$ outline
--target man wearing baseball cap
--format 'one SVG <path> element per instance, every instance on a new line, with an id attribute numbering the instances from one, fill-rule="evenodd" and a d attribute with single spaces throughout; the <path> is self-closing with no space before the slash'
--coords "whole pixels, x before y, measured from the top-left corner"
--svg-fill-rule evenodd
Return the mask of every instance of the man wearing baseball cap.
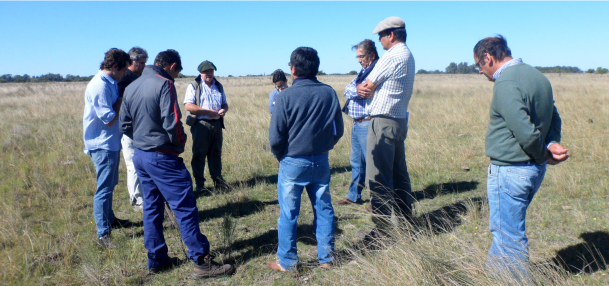
<path id="1" fill-rule="evenodd" d="M 412 194 L 409 175 L 407 170 L 404 143 L 407 133 L 408 114 L 407 109 L 412 93 L 415 74 L 415 65 L 413 56 L 405 43 L 406 39 L 405 23 L 400 17 L 389 17 L 380 22 L 372 32 L 378 34 L 380 43 L 387 52 L 380 58 L 364 84 L 358 86 L 358 93 L 361 97 L 368 98 L 365 110 L 371 119 L 367 138 L 366 169 L 366 179 L 367 185 L 372 194 L 371 201 L 376 228 L 372 232 L 361 231 L 357 235 L 369 238 L 379 237 L 384 234 L 391 224 L 390 219 L 392 211 L 404 222 L 411 220 Z"/>
<path id="2" fill-rule="evenodd" d="M 191 165 L 196 184 L 195 193 L 205 192 L 209 191 L 204 187 L 205 180 L 204 173 L 206 157 L 208 164 L 209 172 L 214 184 L 214 189 L 226 191 L 230 189 L 222 177 L 222 164 L 221 160 L 224 124 L 223 119 L 229 108 L 222 85 L 214 78 L 214 71 L 218 70 L 212 62 L 205 60 L 197 67 L 200 75 L 192 82 L 187 87 L 184 100 L 185 108 L 189 113 L 186 123 L 191 126 L 191 133 L 193 137 L 192 156 Z"/>

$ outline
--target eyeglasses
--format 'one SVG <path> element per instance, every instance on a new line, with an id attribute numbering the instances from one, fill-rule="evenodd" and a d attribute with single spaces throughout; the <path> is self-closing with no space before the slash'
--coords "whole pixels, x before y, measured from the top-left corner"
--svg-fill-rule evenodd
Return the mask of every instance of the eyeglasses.
<path id="1" fill-rule="evenodd" d="M 380 40 L 384 37 L 391 35 L 391 32 L 388 33 L 382 32 L 380 33 L 379 34 L 379 40 Z"/>
<path id="2" fill-rule="evenodd" d="M 367 53 L 363 55 L 358 55 L 357 54 L 356 59 L 362 59 L 366 57 L 366 56 L 370 54 L 371 53 Z"/>

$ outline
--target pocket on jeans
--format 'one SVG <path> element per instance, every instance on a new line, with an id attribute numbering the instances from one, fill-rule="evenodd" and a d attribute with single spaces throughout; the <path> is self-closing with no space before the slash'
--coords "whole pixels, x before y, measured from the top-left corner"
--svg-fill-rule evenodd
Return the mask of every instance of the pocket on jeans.
<path id="1" fill-rule="evenodd" d="M 311 167 L 310 165 L 306 165 L 296 160 L 284 158 L 280 164 L 280 174 L 283 179 L 290 181 L 298 181 L 304 177 L 304 173 L 308 170 L 306 169 Z"/>
<path id="2" fill-rule="evenodd" d="M 530 192 L 534 189 L 534 185 L 537 174 L 536 172 L 525 171 L 521 170 L 516 171 L 508 169 L 505 176 L 506 183 L 505 192 L 512 197 L 520 199 L 528 199 Z"/>

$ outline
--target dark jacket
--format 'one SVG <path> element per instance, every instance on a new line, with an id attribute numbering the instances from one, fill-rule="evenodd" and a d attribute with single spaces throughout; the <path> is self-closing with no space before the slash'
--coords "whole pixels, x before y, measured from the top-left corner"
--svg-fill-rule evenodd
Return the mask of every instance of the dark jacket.
<path id="1" fill-rule="evenodd" d="M 120 128 L 121 132 L 132 138 L 134 147 L 143 150 L 153 150 L 178 155 L 183 152 L 187 137 L 181 122 L 181 114 L 173 79 L 161 68 L 157 66 L 147 66 L 141 76 L 126 88 L 124 97 L 120 112 Z"/>
<path id="2" fill-rule="evenodd" d="M 139 78 L 139 76 L 131 71 L 132 70 L 127 69 L 125 74 L 122 79 L 118 82 L 118 87 L 119 97 L 123 97 L 126 87 L 138 78 Z"/>
<path id="3" fill-rule="evenodd" d="M 286 156 L 299 156 L 319 154 L 331 150 L 345 132 L 338 98 L 333 88 L 313 78 L 309 79 L 295 80 L 292 86 L 279 93 L 276 98 L 269 130 L 269 139 L 272 153 L 279 160 Z"/>

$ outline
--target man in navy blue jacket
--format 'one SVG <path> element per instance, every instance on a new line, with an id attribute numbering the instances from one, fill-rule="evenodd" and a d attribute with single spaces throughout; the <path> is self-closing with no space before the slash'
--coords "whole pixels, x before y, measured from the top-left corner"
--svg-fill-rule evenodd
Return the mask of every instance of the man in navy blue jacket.
<path id="1" fill-rule="evenodd" d="M 338 98 L 333 88 L 316 80 L 320 62 L 316 50 L 306 47 L 299 47 L 291 53 L 290 63 L 291 73 L 294 79 L 292 86 L 281 92 L 276 98 L 269 131 L 271 151 L 280 162 L 278 181 L 278 199 L 280 207 L 280 216 L 278 222 L 279 243 L 277 252 L 278 260 L 269 262 L 269 267 L 274 270 L 285 271 L 295 271 L 298 261 L 296 246 L 297 232 L 297 220 L 299 215 L 301 194 L 305 186 L 313 207 L 315 216 L 314 227 L 318 244 L 318 258 L 322 268 L 330 268 L 330 264 L 333 260 L 335 227 L 334 222 L 334 212 L 329 191 L 330 173 L 328 153 L 343 135 L 344 127 Z"/>
<path id="2" fill-rule="evenodd" d="M 142 186 L 144 198 L 144 241 L 148 254 L 148 269 L 153 274 L 177 264 L 178 258 L 170 258 L 163 234 L 164 205 L 166 201 L 175 214 L 178 222 L 182 238 L 188 249 L 189 258 L 195 263 L 192 275 L 196 278 L 220 276 L 232 273 L 235 269 L 229 264 L 221 265 L 214 262 L 210 253 L 210 247 L 207 238 L 200 232 L 198 210 L 196 206 L 196 200 L 192 191 L 192 179 L 179 154 L 183 152 L 185 143 L 187 138 L 181 121 L 181 114 L 174 84 L 174 80 L 182 69 L 180 56 L 176 50 L 168 50 L 158 54 L 153 65 L 146 67 L 141 77 L 129 85 L 126 89 L 120 115 L 120 130 L 132 139 L 135 152 L 133 159 L 134 165 Z"/>

